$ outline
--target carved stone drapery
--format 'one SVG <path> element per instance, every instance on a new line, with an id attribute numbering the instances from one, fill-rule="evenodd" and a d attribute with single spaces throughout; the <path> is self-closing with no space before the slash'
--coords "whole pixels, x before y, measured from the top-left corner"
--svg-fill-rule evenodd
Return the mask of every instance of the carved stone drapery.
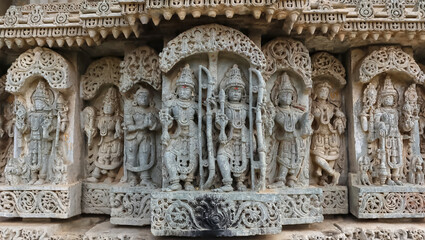
<path id="1" fill-rule="evenodd" d="M 311 78 L 312 74 L 311 65 L 311 61 L 308 50 L 301 42 L 290 39 L 278 38 L 266 44 L 263 48 L 263 52 L 266 58 L 267 62 L 267 66 L 266 70 L 263 75 L 267 81 L 275 72 L 282 70 L 287 71 L 292 71 L 299 75 L 302 79 L 307 89 L 312 88 L 312 82 Z"/>
<path id="2" fill-rule="evenodd" d="M 91 63 L 85 73 L 81 78 L 82 92 L 82 96 L 85 101 L 94 97 L 99 89 L 103 84 L 111 84 L 119 87 L 120 73 L 120 65 L 121 61 L 119 58 L 109 57 L 105 57 Z"/>
<path id="3" fill-rule="evenodd" d="M 161 89 L 161 71 L 159 67 L 159 58 L 157 54 L 153 49 L 146 46 L 142 46 L 132 51 L 128 54 L 126 54 L 124 59 L 121 63 L 120 68 L 121 77 L 120 78 L 120 92 L 126 92 L 132 88 L 136 83 L 143 82 L 147 83 L 151 86 L 156 90 Z"/>
<path id="4" fill-rule="evenodd" d="M 28 78 L 43 77 L 53 89 L 66 89 L 71 86 L 70 75 L 70 66 L 68 61 L 59 54 L 49 49 L 37 47 L 38 48 L 31 49 L 20 55 L 19 57 L 8 70 L 6 80 L 6 91 L 13 93 L 17 93 L 23 90 L 23 86 Z"/>
<path id="5" fill-rule="evenodd" d="M 370 81 L 376 76 L 380 74 L 385 72 L 392 71 L 404 72 L 416 82 L 419 83 L 424 83 L 425 79 L 425 75 L 420 68 L 413 58 L 413 57 L 408 54 L 398 47 L 384 47 L 373 52 L 366 57 L 362 62 L 359 71 L 359 82 L 366 83 Z"/>
<path id="6" fill-rule="evenodd" d="M 266 60 L 261 51 L 254 42 L 241 32 L 237 30 L 216 24 L 211 24 L 192 28 L 182 33 L 168 43 L 166 48 L 160 53 L 160 68 L 165 73 L 172 69 L 176 63 L 187 57 L 204 52 L 216 52 L 220 51 L 227 52 L 231 52 L 239 55 L 249 62 L 260 71 L 265 70 L 266 64 Z"/>

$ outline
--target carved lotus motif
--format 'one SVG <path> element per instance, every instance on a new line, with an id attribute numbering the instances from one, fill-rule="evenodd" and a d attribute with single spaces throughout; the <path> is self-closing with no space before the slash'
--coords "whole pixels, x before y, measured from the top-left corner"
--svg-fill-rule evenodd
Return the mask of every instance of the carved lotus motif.
<path id="1" fill-rule="evenodd" d="M 195 215 L 197 220 L 204 228 L 214 230 L 221 229 L 226 229 L 230 227 L 231 223 L 231 213 L 230 209 L 227 205 L 225 200 L 212 196 L 208 196 L 205 198 L 198 198 L 197 201 L 200 205 L 196 207 L 195 211 Z"/>

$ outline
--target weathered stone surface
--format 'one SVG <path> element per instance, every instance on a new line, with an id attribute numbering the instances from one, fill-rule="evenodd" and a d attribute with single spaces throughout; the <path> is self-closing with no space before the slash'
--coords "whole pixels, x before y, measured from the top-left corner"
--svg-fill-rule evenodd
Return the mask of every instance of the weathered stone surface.
<path id="1" fill-rule="evenodd" d="M 282 227 L 282 218 L 283 202 L 281 196 L 278 194 L 243 192 L 235 193 L 187 192 L 179 192 L 170 193 L 160 192 L 152 193 L 151 205 L 152 213 L 151 231 L 156 236 L 204 236 L 208 235 L 215 236 L 241 236 L 271 234 L 275 234 L 280 232 Z"/>
<path id="2" fill-rule="evenodd" d="M 82 182 L 82 201 L 81 205 L 82 209 L 81 208 L 82 213 L 95 214 L 111 214 L 110 198 L 110 194 L 111 184 L 106 184 L 90 183 Z"/>
<path id="3" fill-rule="evenodd" d="M 349 206 L 348 189 L 346 186 L 325 186 L 327 187 L 322 187 L 323 193 L 323 201 L 322 205 L 323 209 L 323 214 L 327 215 L 332 214 L 348 214 L 349 210 Z"/>
<path id="4" fill-rule="evenodd" d="M 70 185 L 22 185 L 14 186 L 0 185 L 0 216 L 7 217 L 38 218 L 69 218 L 81 214 L 81 183 L 78 183 Z"/>
<path id="5" fill-rule="evenodd" d="M 111 214 L 110 223 L 118 225 L 124 225 L 145 226 L 151 224 L 151 193 L 157 191 L 154 189 L 147 189 L 144 187 L 133 187 L 122 185 L 111 187 L 110 199 L 111 209 Z"/>

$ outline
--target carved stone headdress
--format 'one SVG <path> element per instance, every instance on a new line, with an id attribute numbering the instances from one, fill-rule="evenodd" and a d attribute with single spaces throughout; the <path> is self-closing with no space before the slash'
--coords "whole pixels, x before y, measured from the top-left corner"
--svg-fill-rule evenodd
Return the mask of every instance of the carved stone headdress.
<path id="1" fill-rule="evenodd" d="M 288 93 L 288 92 L 292 93 L 293 97 L 296 93 L 296 91 L 289 78 L 289 77 L 286 72 L 282 74 L 282 81 L 279 87 L 279 93 Z"/>
<path id="2" fill-rule="evenodd" d="M 405 92 L 404 95 L 404 101 L 409 103 L 412 104 L 417 104 L 418 99 L 418 95 L 416 89 L 416 84 L 411 84 Z"/>
<path id="3" fill-rule="evenodd" d="M 377 91 L 376 87 L 374 83 L 369 83 L 366 88 L 364 92 L 363 100 L 363 104 L 366 106 L 372 106 L 376 103 L 377 97 Z M 374 99 L 370 99 L 371 95 L 374 95 Z"/>
<path id="4" fill-rule="evenodd" d="M 186 64 L 184 68 L 181 71 L 176 82 L 176 86 L 190 86 L 194 91 L 195 87 L 195 78 L 193 70 L 190 68 L 189 64 Z"/>
<path id="5" fill-rule="evenodd" d="M 225 83 L 224 89 L 226 90 L 232 87 L 239 87 L 243 89 L 241 90 L 245 90 L 245 82 L 243 81 L 240 69 L 239 69 L 237 64 L 234 64 L 232 68 L 231 68 L 227 71 L 223 80 Z"/>
<path id="6" fill-rule="evenodd" d="M 114 108 L 115 109 L 117 105 L 118 102 L 117 91 L 114 87 L 110 87 L 108 90 L 106 95 L 103 101 L 103 103 L 104 105 L 109 104 L 111 104 Z"/>
<path id="7" fill-rule="evenodd" d="M 289 76 L 285 71 L 276 81 L 275 85 L 272 90 L 272 99 L 274 104 L 277 105 L 279 104 L 279 98 L 280 94 L 285 93 L 292 93 L 292 98 L 293 102 L 297 102 L 297 98 L 298 98 L 297 92 Z"/>
<path id="8" fill-rule="evenodd" d="M 45 83 L 43 81 L 39 81 L 39 82 L 32 96 L 33 101 L 36 100 L 41 100 L 47 103 L 48 103 L 50 99 L 49 98 L 49 93 Z"/>
<path id="9" fill-rule="evenodd" d="M 398 93 L 396 89 L 395 89 L 389 76 L 386 76 L 383 88 L 381 88 L 379 95 L 380 102 L 379 105 L 381 104 L 384 97 L 389 96 L 393 96 L 394 98 L 394 104 L 395 106 L 398 100 Z"/>

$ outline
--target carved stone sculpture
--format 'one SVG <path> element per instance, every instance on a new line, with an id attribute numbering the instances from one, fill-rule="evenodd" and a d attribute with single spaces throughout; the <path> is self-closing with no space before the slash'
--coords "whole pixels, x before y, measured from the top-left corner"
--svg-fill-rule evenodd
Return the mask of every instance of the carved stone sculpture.
<path id="1" fill-rule="evenodd" d="M 219 140 L 219 145 L 217 155 L 217 161 L 222 177 L 223 186 L 214 190 L 226 192 L 233 191 L 232 182 L 236 179 L 236 190 L 243 191 L 247 189 L 245 183 L 246 173 L 249 168 L 250 159 L 249 152 L 249 131 L 247 127 L 248 111 L 248 105 L 245 103 L 246 99 L 246 90 L 245 83 L 241 74 L 240 69 L 235 65 L 226 72 L 223 81 L 223 88 L 220 89 L 219 98 L 220 109 L 217 114 L 216 121 L 216 126 L 220 129 Z"/>
<path id="2" fill-rule="evenodd" d="M 274 134 L 278 146 L 276 156 L 279 170 L 276 181 L 269 186 L 269 188 L 281 188 L 286 186 L 293 187 L 297 184 L 298 177 L 305 164 L 308 164 L 306 146 L 304 140 L 305 138 L 310 136 L 311 132 L 309 114 L 304 107 L 299 105 L 297 102 L 297 92 L 292 83 L 287 73 L 283 73 L 278 80 L 272 91 L 272 99 L 276 107 L 275 122 L 276 128 Z"/>
<path id="3" fill-rule="evenodd" d="M 155 131 L 159 129 L 160 125 L 158 114 L 156 109 L 154 106 L 152 97 L 149 89 L 140 86 L 135 93 L 133 101 L 129 104 L 125 105 L 124 125 L 125 137 L 125 172 L 122 181 L 129 182 L 131 186 L 139 185 L 145 188 L 156 188 L 155 184 L 152 182 L 149 170 L 153 167 L 156 162 L 156 150 Z"/>
<path id="4" fill-rule="evenodd" d="M 195 79 L 194 74 L 189 65 L 186 65 L 180 72 L 176 82 L 176 95 L 169 103 L 165 102 L 160 113 L 160 118 L 163 130 L 162 137 L 162 142 L 164 150 L 164 154 L 163 159 L 165 168 L 168 175 L 170 185 L 164 191 L 175 191 L 183 189 L 179 181 L 184 181 L 184 190 L 191 191 L 195 189 L 193 183 L 198 165 L 199 142 L 197 122 L 195 120 L 198 113 L 198 106 L 193 97 L 195 90 Z M 170 133 L 170 130 L 174 125 L 175 131 Z"/>
<path id="5" fill-rule="evenodd" d="M 104 183 L 112 183 L 116 177 L 118 169 L 122 166 L 122 154 L 123 150 L 122 141 L 122 116 L 119 106 L 119 100 L 117 91 L 114 87 L 110 87 L 107 92 L 103 100 L 103 106 L 99 113 L 97 113 L 94 107 L 87 107 L 83 110 L 86 119 L 86 123 L 84 129 L 88 139 L 87 143 L 89 147 L 94 143 L 93 139 L 98 133 L 100 137 L 97 148 L 97 156 L 94 162 L 94 168 L 90 174 L 86 181 L 91 182 L 99 182 L 102 177 L 106 176 L 103 180 Z"/>
<path id="6" fill-rule="evenodd" d="M 329 93 L 332 88 L 330 84 L 326 82 L 323 82 L 316 85 L 315 99 L 313 99 L 311 112 L 314 118 L 313 124 L 314 130 L 311 145 L 311 152 L 313 156 L 313 161 L 317 166 L 315 172 L 316 176 L 320 177 L 319 185 L 337 185 L 340 176 L 340 173 L 334 169 L 336 161 L 340 159 L 341 143 L 341 135 L 344 133 L 346 125 L 346 119 L 344 114 L 340 109 L 340 108 L 329 101 Z M 329 182 L 328 176 L 332 178 Z"/>

